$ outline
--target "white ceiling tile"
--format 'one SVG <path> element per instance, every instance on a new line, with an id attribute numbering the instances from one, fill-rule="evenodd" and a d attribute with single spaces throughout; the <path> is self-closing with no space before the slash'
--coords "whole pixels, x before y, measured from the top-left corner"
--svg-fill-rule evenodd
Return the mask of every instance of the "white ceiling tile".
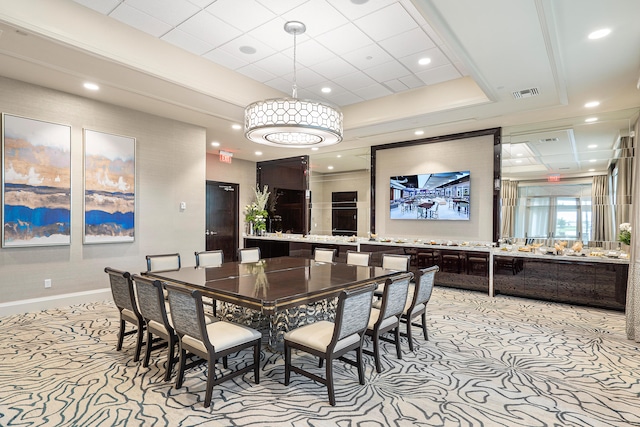
<path id="1" fill-rule="evenodd" d="M 266 44 L 247 35 L 242 35 L 222 45 L 218 49 L 226 52 L 231 55 L 235 56 L 250 63 L 263 59 L 276 53 L 273 49 Z M 247 47 L 255 49 L 255 53 L 245 53 L 240 50 Z"/>
<path id="2" fill-rule="evenodd" d="M 418 26 L 415 21 L 399 3 L 395 3 L 355 21 L 355 24 L 366 33 L 370 35 L 375 41 L 381 41 L 414 28 Z"/>
<path id="3" fill-rule="evenodd" d="M 352 91 L 356 94 L 366 100 L 369 100 L 378 98 L 392 94 L 391 91 L 380 84 L 373 84 L 375 85 L 368 86 L 364 88 L 359 89 Z"/>
<path id="4" fill-rule="evenodd" d="M 216 47 L 221 45 L 239 36 L 241 32 L 235 28 L 227 24 L 203 10 L 189 19 L 179 26 L 179 29 Z"/>
<path id="5" fill-rule="evenodd" d="M 276 76 L 260 68 L 253 65 L 242 67 L 235 70 L 246 76 L 263 83 L 270 80 L 274 79 Z"/>
<path id="6" fill-rule="evenodd" d="M 285 55 L 281 53 L 277 53 L 268 57 L 255 62 L 254 65 L 270 71 L 274 74 L 278 76 L 282 76 L 293 72 L 293 60 Z"/>
<path id="7" fill-rule="evenodd" d="M 121 4 L 110 16 L 122 22 L 139 30 L 154 36 L 159 37 L 163 35 L 172 29 L 172 26 L 153 17 L 137 9 L 131 7 L 125 4 Z"/>
<path id="8" fill-rule="evenodd" d="M 422 25 L 422 28 L 431 39 L 437 46 L 440 46 L 445 44 L 443 40 L 437 32 L 429 25 Z"/>
<path id="9" fill-rule="evenodd" d="M 408 88 L 403 82 L 397 79 L 393 79 L 395 80 L 391 80 L 384 82 L 384 85 L 391 89 L 394 93 L 398 93 L 404 91 L 406 91 Z"/>
<path id="10" fill-rule="evenodd" d="M 355 20 L 385 7 L 393 3 L 398 0 L 370 0 L 359 4 L 353 1 L 341 0 L 326 0 L 337 9 L 349 20 Z"/>
<path id="11" fill-rule="evenodd" d="M 411 89 L 419 87 L 424 86 L 424 83 L 418 78 L 414 75 L 412 74 L 398 79 L 409 88 Z"/>
<path id="12" fill-rule="evenodd" d="M 277 16 L 267 8 L 256 2 L 249 2 L 245 0 L 239 2 L 238 0 L 218 0 L 205 9 L 206 11 L 232 26 L 243 31 L 248 31 L 261 25 L 267 20 L 271 20 Z"/>
<path id="13" fill-rule="evenodd" d="M 280 51 L 291 48 L 293 45 L 294 40 L 293 36 L 285 31 L 284 26 L 287 20 L 280 18 L 275 18 L 250 31 L 249 35 L 268 44 L 270 46 L 276 51 Z M 299 42 L 302 39 L 298 39 Z"/>
<path id="14" fill-rule="evenodd" d="M 315 37 L 334 29 L 347 23 L 347 19 L 339 13 L 330 5 L 324 0 L 309 0 L 292 10 L 287 12 L 282 15 L 286 20 L 291 20 L 300 21 L 304 23 L 306 27 L 306 33 L 311 37 Z"/>
<path id="15" fill-rule="evenodd" d="M 328 60 L 323 61 L 313 66 L 313 69 L 321 75 L 333 81 L 335 78 L 356 72 L 358 70 L 350 64 L 339 57 L 334 57 Z"/>
<path id="16" fill-rule="evenodd" d="M 307 40 L 301 42 L 301 39 L 298 39 L 296 58 L 297 56 L 297 63 L 307 67 L 311 67 L 321 62 L 335 58 L 335 54 L 314 40 L 307 39 Z M 293 58 L 293 39 L 292 42 L 292 47 L 284 52 L 283 53 Z"/>
<path id="17" fill-rule="evenodd" d="M 457 61 L 453 63 L 453 64 L 458 71 L 459 71 L 461 75 L 466 76 L 470 75 L 469 74 L 469 72 L 465 64 L 460 61 Z"/>
<path id="18" fill-rule="evenodd" d="M 297 84 L 302 87 L 308 87 L 306 86 L 321 84 L 327 80 L 311 69 L 309 68 L 299 68 L 297 71 Z"/>
<path id="19" fill-rule="evenodd" d="M 376 44 L 372 44 L 370 45 L 352 52 L 347 53 L 340 56 L 355 67 L 362 70 L 394 60 L 386 51 Z"/>
<path id="20" fill-rule="evenodd" d="M 377 82 L 362 72 L 357 70 L 357 72 L 347 75 L 340 77 L 334 79 L 334 81 L 343 87 L 348 88 L 352 90 L 372 85 Z"/>
<path id="21" fill-rule="evenodd" d="M 446 65 L 450 65 L 448 58 L 436 47 L 428 50 L 415 53 L 399 59 L 401 63 L 415 73 L 425 71 Z M 431 63 L 424 65 L 419 65 L 418 60 L 427 57 L 431 59 Z"/>
<path id="22" fill-rule="evenodd" d="M 291 96 L 292 92 L 292 81 L 285 79 L 281 77 L 278 77 L 274 79 L 264 83 L 269 86 L 274 88 L 290 96 Z"/>
<path id="23" fill-rule="evenodd" d="M 125 4 L 144 12 L 172 26 L 178 25 L 200 11 L 199 8 L 185 0 L 127 0 Z"/>
<path id="24" fill-rule="evenodd" d="M 402 77 L 406 76 L 410 74 L 409 70 L 401 64 L 396 61 L 391 61 L 384 64 L 378 65 L 374 67 L 364 70 L 364 72 L 378 82 L 382 82 L 394 79 L 398 79 Z"/>
<path id="25" fill-rule="evenodd" d="M 198 55 L 202 55 L 214 47 L 197 38 L 178 29 L 173 29 L 162 37 L 161 39 L 171 43 L 185 50 Z"/>
<path id="26" fill-rule="evenodd" d="M 352 24 L 347 24 L 321 35 L 316 40 L 327 48 L 339 55 L 356 50 L 372 44 L 373 40 Z"/>
<path id="27" fill-rule="evenodd" d="M 400 0 L 400 2 L 407 12 L 416 22 L 420 26 L 428 25 L 427 21 L 420 11 L 417 10 L 412 0 Z"/>
<path id="28" fill-rule="evenodd" d="M 432 69 L 427 70 L 416 74 L 425 84 L 430 85 L 440 83 L 446 81 L 453 80 L 462 77 L 458 71 L 451 65 L 444 65 L 446 66 L 439 67 Z"/>
<path id="29" fill-rule="evenodd" d="M 98 2 L 94 0 L 73 0 L 77 3 L 94 10 L 100 13 L 107 15 L 111 12 L 120 4 L 120 0 L 103 0 Z"/>
<path id="30" fill-rule="evenodd" d="M 241 67 L 248 65 L 248 62 L 241 59 L 235 56 L 229 54 L 219 49 L 215 49 L 210 51 L 203 55 L 203 57 L 212 61 L 227 68 L 234 70 Z"/>
<path id="31" fill-rule="evenodd" d="M 202 9 L 208 6 L 217 0 L 187 0 L 191 3 Z"/>
<path id="32" fill-rule="evenodd" d="M 340 94 L 332 98 L 332 102 L 337 105 L 345 106 L 365 101 L 363 100 L 365 99 L 361 97 L 349 92 Z"/>
<path id="33" fill-rule="evenodd" d="M 278 1 L 270 0 L 257 0 L 257 3 L 259 3 L 270 10 L 274 13 L 278 15 L 288 12 L 288 11 L 297 7 L 308 1 L 309 0 L 276 0 Z"/>
<path id="34" fill-rule="evenodd" d="M 402 57 L 422 51 L 435 48 L 435 45 L 432 41 L 421 28 L 417 27 L 404 33 L 394 36 L 379 43 L 385 50 L 395 57 Z"/>

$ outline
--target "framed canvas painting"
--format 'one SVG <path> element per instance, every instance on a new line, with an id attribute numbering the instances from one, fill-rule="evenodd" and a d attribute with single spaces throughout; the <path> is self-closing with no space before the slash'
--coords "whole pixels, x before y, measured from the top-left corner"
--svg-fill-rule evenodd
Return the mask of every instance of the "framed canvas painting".
<path id="1" fill-rule="evenodd" d="M 135 235 L 135 138 L 116 135 L 85 129 L 84 134 L 84 244 L 133 242 Z"/>
<path id="2" fill-rule="evenodd" d="M 71 126 L 53 123 L 3 113 L 2 118 L 2 179 L 2 247 L 17 247 L 63 245 L 69 245 L 71 240 L 70 214 L 71 206 Z"/>

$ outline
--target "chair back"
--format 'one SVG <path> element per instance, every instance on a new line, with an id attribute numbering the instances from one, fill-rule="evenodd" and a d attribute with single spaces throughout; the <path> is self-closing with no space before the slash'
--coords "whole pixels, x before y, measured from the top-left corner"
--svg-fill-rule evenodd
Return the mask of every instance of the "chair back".
<path id="1" fill-rule="evenodd" d="M 410 310 L 421 304 L 426 304 L 430 298 L 433 290 L 435 275 L 439 270 L 439 266 L 432 266 L 418 271 L 416 276 L 413 300 L 410 307 Z"/>
<path id="2" fill-rule="evenodd" d="M 371 284 L 360 288 L 352 290 L 346 290 L 341 292 L 338 300 L 335 322 L 334 334 L 332 338 L 332 344 L 336 343 L 340 340 L 355 333 L 363 334 L 367 327 L 368 322 L 371 310 L 371 302 L 376 284 Z"/>
<path id="3" fill-rule="evenodd" d="M 187 335 L 202 342 L 207 346 L 210 344 L 207 338 L 201 292 L 197 290 L 191 290 L 175 286 L 169 284 L 165 284 L 168 294 L 168 298 L 170 309 L 170 313 L 175 331 L 181 337 Z"/>
<path id="4" fill-rule="evenodd" d="M 410 281 L 413 275 L 412 273 L 405 273 L 387 279 L 385 285 L 382 298 L 382 303 L 378 320 L 380 323 L 384 320 L 393 316 L 399 316 L 403 313 L 407 300 Z"/>
<path id="5" fill-rule="evenodd" d="M 181 268 L 180 253 L 176 253 L 172 254 L 146 255 L 147 267 L 147 272 L 167 271 L 172 270 L 178 270 Z"/>
<path id="6" fill-rule="evenodd" d="M 142 276 L 134 275 L 133 280 L 135 284 L 140 311 L 144 319 L 155 321 L 165 326 L 169 326 L 166 310 L 162 283 L 157 280 L 151 280 Z"/>
<path id="7" fill-rule="evenodd" d="M 261 258 L 260 252 L 260 248 L 257 247 L 253 248 L 243 248 L 238 250 L 238 259 L 240 263 L 253 263 L 258 262 Z"/>
<path id="8" fill-rule="evenodd" d="M 392 254 L 382 254 L 382 268 L 387 269 L 406 272 L 409 268 L 410 256 L 408 255 Z"/>
<path id="9" fill-rule="evenodd" d="M 371 253 L 369 252 L 347 251 L 347 256 L 346 263 L 350 265 L 365 266 L 369 266 L 370 264 Z"/>
<path id="10" fill-rule="evenodd" d="M 211 251 L 207 251 L 195 252 L 196 267 L 220 267 L 223 263 L 224 255 L 222 250 L 215 250 Z"/>
<path id="11" fill-rule="evenodd" d="M 113 299 L 116 305 L 121 312 L 124 309 L 129 310 L 134 313 L 139 315 L 138 307 L 137 306 L 133 286 L 133 284 L 130 273 L 106 267 L 104 270 L 109 276 L 110 283 Z"/>
<path id="12" fill-rule="evenodd" d="M 334 262 L 336 251 L 336 249 L 322 248 L 316 248 L 314 252 L 314 260 L 318 262 Z"/>

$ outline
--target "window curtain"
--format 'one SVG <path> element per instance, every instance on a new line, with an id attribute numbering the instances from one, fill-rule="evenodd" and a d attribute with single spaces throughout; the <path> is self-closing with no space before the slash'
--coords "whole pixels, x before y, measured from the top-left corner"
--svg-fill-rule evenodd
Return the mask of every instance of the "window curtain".
<path id="1" fill-rule="evenodd" d="M 592 190 L 592 236 L 590 240 L 599 241 L 603 241 L 616 240 L 612 233 L 612 229 L 611 225 L 613 221 L 612 216 L 611 204 L 608 183 L 608 176 L 604 175 L 598 175 L 593 177 Z"/>
<path id="2" fill-rule="evenodd" d="M 501 184 L 501 224 L 502 224 L 500 236 L 504 238 L 515 236 L 515 228 L 516 210 L 518 191 L 518 181 L 511 181 L 503 180 Z"/>
<path id="3" fill-rule="evenodd" d="M 623 136 L 620 140 L 620 157 L 617 162 L 618 173 L 617 180 L 617 187 L 614 204 L 616 224 L 616 236 L 613 240 L 617 240 L 617 226 L 622 223 L 626 223 L 630 222 L 631 206 L 632 198 L 634 153 L 633 144 L 633 138 Z"/>
<path id="4" fill-rule="evenodd" d="M 637 205 L 640 200 L 640 185 L 632 185 L 640 179 L 637 162 L 632 161 L 629 170 L 630 175 L 629 188 L 630 202 L 635 200 L 636 206 L 631 205 L 629 211 L 628 222 L 631 223 L 632 231 L 630 248 L 629 271 L 627 286 L 626 315 L 626 332 L 629 339 L 640 342 L 640 243 L 637 237 L 640 224 L 640 210 Z M 633 148 L 627 148 L 631 159 L 633 160 L 634 156 Z M 638 123 L 636 123 L 635 132 L 637 136 L 638 133 Z"/>

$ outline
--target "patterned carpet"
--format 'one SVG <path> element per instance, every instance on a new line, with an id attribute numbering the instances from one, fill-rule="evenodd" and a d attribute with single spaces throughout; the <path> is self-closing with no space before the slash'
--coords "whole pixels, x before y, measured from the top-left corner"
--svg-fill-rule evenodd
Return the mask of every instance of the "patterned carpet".
<path id="1" fill-rule="evenodd" d="M 293 373 L 290 387 L 283 386 L 284 369 L 281 356 L 262 351 L 261 385 L 254 384 L 252 373 L 214 388 L 212 407 L 203 408 L 205 373 L 203 366 L 187 372 L 184 388 L 177 390 L 161 380 L 164 370 L 164 351 L 153 353 L 149 369 L 133 362 L 133 337 L 127 337 L 122 352 L 116 352 L 117 311 L 112 303 L 99 303 L 0 318 L 0 426 L 361 426 L 640 426 L 640 351 L 637 344 L 625 338 L 623 313 L 505 297 L 490 298 L 480 293 L 437 288 L 428 307 L 430 340 L 426 343 L 419 334 L 417 352 L 410 353 L 405 341 L 403 361 L 396 360 L 391 343 L 387 345 L 382 374 L 376 374 L 372 357 L 366 356 L 366 385 L 359 386 L 354 368 L 336 361 L 335 367 L 337 407 L 329 406 L 325 387 Z M 249 360 L 249 352 L 242 352 L 238 358 Z M 307 366 L 317 366 L 317 360 L 308 359 Z"/>

